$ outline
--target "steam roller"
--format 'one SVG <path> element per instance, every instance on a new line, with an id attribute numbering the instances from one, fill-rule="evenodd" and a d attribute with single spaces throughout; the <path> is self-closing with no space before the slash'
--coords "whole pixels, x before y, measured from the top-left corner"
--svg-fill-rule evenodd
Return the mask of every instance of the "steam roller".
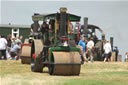
<path id="1" fill-rule="evenodd" d="M 30 56 L 31 71 L 34 72 L 42 72 L 44 67 L 48 67 L 48 71 L 50 75 L 79 75 L 80 73 L 81 66 L 81 62 L 80 49 L 76 47 L 75 38 L 76 37 L 72 37 L 76 34 L 69 34 L 69 22 L 81 21 L 80 20 L 81 17 L 73 14 L 70 14 L 66 12 L 68 10 L 65 8 L 60 8 L 60 13 L 46 14 L 47 15 L 41 14 L 36 14 L 32 16 L 32 20 L 35 21 L 42 21 L 44 22 L 48 20 L 50 21 L 49 24 L 45 24 L 45 28 L 44 28 L 39 32 L 35 33 L 33 32 L 31 37 L 34 37 L 29 39 L 29 43 L 25 45 L 23 45 L 22 50 L 23 54 L 26 56 Z M 27 53 L 28 51 L 28 55 Z"/>
<path id="2" fill-rule="evenodd" d="M 79 52 L 75 51 L 71 51 L 73 48 L 70 50 L 69 49 L 64 51 L 66 48 L 56 47 L 49 48 L 49 52 L 48 50 L 49 54 L 48 53 L 49 57 L 50 58 L 48 58 L 42 55 L 44 55 L 44 54 L 42 50 L 47 49 L 45 48 L 44 47 L 41 41 L 42 40 L 33 40 L 32 46 L 31 57 L 32 55 L 31 60 L 31 70 L 34 72 L 42 72 L 44 67 L 48 67 L 49 69 L 49 74 L 52 75 L 79 75 L 81 66 L 80 60 L 80 56 Z M 59 50 L 62 49 L 63 49 L 63 50 Z"/>

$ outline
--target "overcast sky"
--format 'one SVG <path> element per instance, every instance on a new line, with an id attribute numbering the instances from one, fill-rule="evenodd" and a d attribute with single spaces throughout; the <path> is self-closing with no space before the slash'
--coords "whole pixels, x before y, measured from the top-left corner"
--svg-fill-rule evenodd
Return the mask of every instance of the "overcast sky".
<path id="1" fill-rule="evenodd" d="M 59 12 L 59 8 L 62 7 L 67 7 L 68 11 L 69 12 L 78 15 L 82 17 L 81 22 L 83 25 L 83 17 L 88 17 L 89 24 L 93 24 L 98 26 L 102 29 L 103 29 L 106 34 L 107 39 L 109 39 L 109 37 L 114 37 L 114 45 L 119 47 L 120 52 L 123 56 L 127 50 L 128 51 L 128 12 L 128 1 L 116 0 L 111 1 L 105 0 L 101 1 L 97 0 L 89 1 L 80 1 L 76 0 L 74 1 L 70 0 L 62 1 L 59 0 L 55 1 L 51 0 L 51 1 L 27 0 L 23 1 L 24 0 L 16 0 L 18 1 L 12 0 L 2 0 L 0 4 L 1 9 L 0 18 L 1 19 L 0 23 L 3 24 L 9 24 L 7 23 L 15 24 L 26 25 L 30 25 L 32 22 L 31 15 L 32 17 L 33 13 L 42 13 L 42 14 Z"/>

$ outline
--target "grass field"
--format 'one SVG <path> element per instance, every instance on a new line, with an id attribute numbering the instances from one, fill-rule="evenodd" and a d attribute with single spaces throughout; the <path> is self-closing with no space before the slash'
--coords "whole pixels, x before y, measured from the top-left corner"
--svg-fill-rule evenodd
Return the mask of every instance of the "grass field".
<path id="1" fill-rule="evenodd" d="M 115 62 L 111 63 L 96 62 L 92 63 L 85 63 L 81 68 L 81 72 L 79 76 L 51 76 L 47 73 L 48 69 L 46 68 L 43 70 L 46 72 L 42 73 L 37 73 L 31 72 L 30 67 L 30 65 L 22 64 L 21 65 L 20 61 L 12 61 L 6 60 L 8 61 L 0 60 L 0 85 L 128 85 L 128 63 Z"/>

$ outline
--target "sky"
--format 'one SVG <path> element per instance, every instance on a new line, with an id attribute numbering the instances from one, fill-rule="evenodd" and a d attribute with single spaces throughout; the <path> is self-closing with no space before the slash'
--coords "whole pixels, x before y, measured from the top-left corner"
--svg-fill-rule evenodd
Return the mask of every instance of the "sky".
<path id="1" fill-rule="evenodd" d="M 102 29 L 103 29 L 106 35 L 106 39 L 109 40 L 110 37 L 114 37 L 114 46 L 118 46 L 121 54 L 124 56 L 125 52 L 128 51 L 128 37 L 127 39 L 128 28 L 127 23 L 128 25 L 128 1 L 126 0 L 84 0 L 86 1 L 82 0 L 55 0 L 57 1 L 51 0 L 42 0 L 44 1 L 38 0 L 0 0 L 0 20 L 0 24 L 9 24 L 7 23 L 15 24 L 26 25 L 30 25 L 32 22 L 31 16 L 35 13 L 39 13 L 43 14 L 50 13 L 54 13 L 59 12 L 59 8 L 62 7 L 67 7 L 69 13 L 75 14 L 81 16 L 81 24 L 83 24 L 83 17 L 88 17 L 88 22 L 89 24 L 93 24 L 98 26 Z"/>

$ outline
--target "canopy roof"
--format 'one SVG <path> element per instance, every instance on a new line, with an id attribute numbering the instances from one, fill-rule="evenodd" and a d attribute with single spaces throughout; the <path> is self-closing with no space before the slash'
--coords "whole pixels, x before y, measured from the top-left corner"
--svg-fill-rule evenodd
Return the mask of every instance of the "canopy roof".
<path id="1" fill-rule="evenodd" d="M 32 16 L 32 20 L 35 21 L 42 21 L 48 19 L 56 19 L 54 18 L 58 15 L 60 15 L 60 13 L 54 13 L 50 14 L 37 14 Z M 76 15 L 67 13 L 68 17 L 69 20 L 72 21 L 80 21 L 80 19 L 81 17 Z"/>
<path id="2" fill-rule="evenodd" d="M 97 29 L 101 32 L 103 32 L 103 30 L 99 27 L 95 25 L 89 24 L 88 25 L 88 29 Z"/>

